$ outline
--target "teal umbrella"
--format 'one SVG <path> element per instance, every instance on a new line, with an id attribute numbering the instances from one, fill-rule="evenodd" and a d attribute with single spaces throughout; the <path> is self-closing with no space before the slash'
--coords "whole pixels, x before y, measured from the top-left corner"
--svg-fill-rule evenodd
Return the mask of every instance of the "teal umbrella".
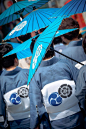
<path id="1" fill-rule="evenodd" d="M 47 28 L 46 29 L 38 38 L 36 41 L 36 43 L 35 43 L 32 56 L 31 61 L 29 73 L 28 81 L 27 86 L 29 84 L 35 73 L 38 68 L 38 67 L 40 64 L 45 55 L 45 54 L 53 40 L 54 36 L 55 38 L 56 32 L 59 37 L 61 35 L 65 33 L 65 31 L 64 29 L 64 33 L 62 33 L 62 29 L 60 34 L 60 29 L 58 32 L 57 30 L 62 21 L 64 17 L 62 17 L 57 19 Z M 66 32 L 68 33 L 68 29 Z M 57 53 L 62 54 L 60 52 Z M 76 29 L 75 27 L 74 30 Z"/>
<path id="2" fill-rule="evenodd" d="M 31 38 L 27 40 L 21 44 L 17 43 L 18 44 L 17 46 L 15 42 L 15 44 L 13 43 L 11 43 L 13 47 L 13 50 L 12 50 L 3 56 L 5 57 L 11 55 L 15 53 L 17 53 L 21 52 L 19 53 L 23 52 L 21 58 L 26 58 L 27 55 L 27 57 L 32 56 L 30 49 L 30 45 L 32 41 L 32 38 Z M 32 37 L 35 38 L 37 36 Z M 9 43 L 9 42 L 8 41 L 8 43 Z M 29 53 L 29 54 L 28 55 L 28 53 Z"/>
<path id="3" fill-rule="evenodd" d="M 20 15 L 22 17 L 28 13 L 29 13 L 35 9 L 40 7 L 48 2 L 50 0 L 38 0 L 30 1 L 27 0 L 18 2 L 15 3 L 3 12 L 0 16 L 0 26 L 6 24 L 19 18 L 20 18 Z"/>
<path id="4" fill-rule="evenodd" d="M 32 54 L 29 47 L 26 49 L 15 53 L 17 53 L 17 58 L 20 59 L 21 59 L 32 56 Z M 23 45 L 19 43 L 7 42 L 5 44 L 7 43 L 12 45 L 13 49 L 13 50 L 20 46 L 21 45 Z M 0 43 L 0 44 L 4 44 L 2 43 Z"/>
<path id="5" fill-rule="evenodd" d="M 21 35 L 25 35 L 27 33 L 31 33 L 32 31 L 36 31 L 42 28 L 44 28 L 50 25 L 55 19 L 49 19 L 50 16 L 58 10 L 60 9 L 58 8 L 48 8 L 44 9 L 39 9 L 32 12 L 26 17 L 15 27 L 14 28 L 3 40 L 5 40 L 20 36 Z"/>
<path id="6" fill-rule="evenodd" d="M 58 17 L 59 16 L 64 16 L 62 15 L 67 16 L 68 16 L 80 13 L 86 12 L 86 0 L 71 0 L 70 2 L 65 5 L 61 8 L 60 9 L 59 11 L 55 12 L 55 14 L 53 14 L 51 18 Z"/>
<path id="7" fill-rule="evenodd" d="M 34 37 L 29 39 L 21 44 L 15 47 L 15 48 L 5 55 L 4 54 L 4 58 L 6 56 L 8 56 L 15 53 L 21 52 L 25 50 L 28 50 L 30 47 L 30 45 L 32 41 L 32 39 L 36 37 L 37 36 L 39 35 L 34 36 Z M 59 30 L 56 32 L 55 37 L 57 37 L 69 32 L 76 30 L 78 28 L 73 28 L 75 29 L 71 29 Z M 24 58 L 25 53 L 23 56 Z M 39 37 L 41 35 L 40 33 Z"/>

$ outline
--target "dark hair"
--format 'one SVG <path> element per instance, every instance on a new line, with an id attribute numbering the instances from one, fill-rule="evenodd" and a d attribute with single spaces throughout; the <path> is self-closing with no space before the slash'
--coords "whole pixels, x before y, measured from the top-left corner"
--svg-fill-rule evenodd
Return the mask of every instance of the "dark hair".
<path id="1" fill-rule="evenodd" d="M 59 30 L 67 29 L 78 28 L 79 28 L 79 23 L 75 20 L 73 18 L 69 17 L 69 18 L 64 19 L 61 24 L 59 28 Z M 75 38 L 78 38 L 79 33 L 79 29 L 76 30 L 63 35 L 66 39 L 71 40 Z"/>
<path id="2" fill-rule="evenodd" d="M 53 40 L 54 45 L 57 44 L 62 43 L 62 40 L 60 36 L 59 37 L 55 37 Z"/>
<path id="3" fill-rule="evenodd" d="M 49 50 L 48 50 L 45 55 L 44 59 L 51 57 L 53 57 L 55 53 L 53 52 L 55 51 Z M 33 54 L 33 49 L 36 41 L 39 36 L 37 36 L 37 37 L 32 39 L 32 44 L 31 42 L 30 49 Z M 49 46 L 53 48 L 53 43 Z"/>
<path id="4" fill-rule="evenodd" d="M 86 55 L 86 34 L 82 41 L 82 45 L 85 53 Z"/>
<path id="5" fill-rule="evenodd" d="M 28 33 L 27 34 L 19 36 L 18 38 L 23 42 L 29 39 L 30 37 L 31 39 L 31 35 L 32 34 Z"/>
<path id="6" fill-rule="evenodd" d="M 31 52 L 33 53 L 34 46 L 36 41 L 39 36 L 39 35 L 34 38 L 32 38 L 32 41 L 30 47 Z"/>
<path id="7" fill-rule="evenodd" d="M 50 49 L 49 48 L 45 55 L 44 59 L 46 59 L 54 56 L 55 54 L 55 52 L 51 49 L 54 49 L 53 44 L 52 42 L 50 46 L 49 45 Z"/>
<path id="8" fill-rule="evenodd" d="M 0 45 L 0 55 L 2 56 L 2 67 L 5 68 L 9 68 L 10 66 L 14 66 L 14 59 L 17 58 L 17 55 L 15 54 L 5 57 L 3 57 L 3 56 L 13 49 L 12 45 L 10 44 L 6 44 L 8 43 Z"/>

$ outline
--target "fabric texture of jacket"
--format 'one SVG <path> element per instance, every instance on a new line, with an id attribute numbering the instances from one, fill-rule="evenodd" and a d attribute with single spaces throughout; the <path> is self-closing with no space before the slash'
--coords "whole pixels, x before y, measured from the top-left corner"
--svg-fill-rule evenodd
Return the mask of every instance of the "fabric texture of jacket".
<path id="1" fill-rule="evenodd" d="M 72 60 L 60 55 L 60 58 L 65 59 L 66 59 L 71 63 L 77 68 L 79 69 L 84 65 L 79 64 L 78 62 L 81 62 L 82 64 L 86 64 L 86 54 L 85 54 L 82 46 L 75 46 L 73 47 L 68 47 L 64 50 L 63 51 L 62 53 L 70 57 L 71 58 L 77 60 L 75 61 L 79 61 L 77 62 L 76 62 Z"/>
<path id="2" fill-rule="evenodd" d="M 51 59 L 46 61 L 42 61 L 42 62 L 35 74 L 31 82 L 30 83 L 29 93 L 30 97 L 30 102 L 31 100 L 30 107 L 30 116 L 31 114 L 30 125 L 31 129 L 33 129 L 38 125 L 40 124 L 40 121 L 43 121 L 42 118 L 43 115 L 46 114 L 46 110 L 44 106 L 44 103 L 42 94 L 41 90 L 45 87 L 44 86 L 50 83 L 54 83 L 53 82 L 66 79 L 67 80 L 74 80 L 76 82 L 77 77 L 78 73 L 78 70 L 65 60 L 59 60 L 55 57 L 54 57 Z M 56 128 L 61 129 L 69 129 L 75 127 L 80 124 L 83 119 L 83 117 L 80 111 L 80 109 L 78 105 L 78 102 L 76 105 L 77 110 L 74 115 L 68 116 L 66 117 L 58 120 L 54 120 L 50 121 L 51 125 L 51 128 L 58 129 Z M 66 121 L 70 122 L 67 127 Z M 48 114 L 47 116 L 47 121 L 48 119 Z M 45 124 L 46 126 L 46 121 Z M 81 119 L 80 117 L 81 115 Z M 34 124 L 33 122 L 34 120 Z M 59 124 L 58 122 L 59 120 Z M 50 127 L 48 128 L 50 129 Z"/>
<path id="3" fill-rule="evenodd" d="M 14 92 L 16 88 L 17 89 L 22 86 L 27 85 L 27 82 L 29 71 L 28 69 L 23 69 L 19 67 L 16 67 L 15 69 L 11 71 L 7 71 L 4 69 L 0 77 L 0 106 L 1 104 L 0 109 L 0 113 L 1 119 L 3 116 L 5 123 L 7 118 L 8 120 L 6 113 L 6 104 L 4 100 L 4 95 L 8 93 L 12 92 L 12 89 Z M 29 128 L 29 125 L 30 117 L 25 118 L 21 118 L 21 116 L 19 119 L 19 111 L 18 114 L 18 120 L 16 116 L 14 119 L 15 120 L 12 120 L 8 121 L 8 123 L 11 129 L 24 129 Z M 13 93 L 11 96 L 8 100 L 11 104 L 13 106 L 14 104 L 14 111 L 15 109 L 17 113 L 18 108 L 18 104 L 22 101 L 18 100 L 20 99 L 18 95 L 17 96 L 17 92 L 15 95 Z M 2 121 L 1 121 L 2 123 L 4 122 Z M 16 107 L 17 104 L 17 109 Z M 8 98 L 8 95 L 7 96 Z M 16 95 L 16 98 L 15 96 Z M 12 98 L 13 97 L 15 98 Z"/>

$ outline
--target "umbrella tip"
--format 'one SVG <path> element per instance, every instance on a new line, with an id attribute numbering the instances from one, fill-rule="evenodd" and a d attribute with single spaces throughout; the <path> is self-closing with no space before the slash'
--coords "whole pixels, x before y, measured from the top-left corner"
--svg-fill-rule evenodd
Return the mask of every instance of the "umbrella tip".
<path id="1" fill-rule="evenodd" d="M 35 8 L 37 7 L 33 6 L 33 10 L 37 9 Z"/>

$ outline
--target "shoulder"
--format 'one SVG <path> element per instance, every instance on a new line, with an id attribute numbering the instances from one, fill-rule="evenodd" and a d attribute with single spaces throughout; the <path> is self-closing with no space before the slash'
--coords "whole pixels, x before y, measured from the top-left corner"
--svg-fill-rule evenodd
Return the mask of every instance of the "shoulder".
<path id="1" fill-rule="evenodd" d="M 29 69 L 21 69 L 18 75 L 19 76 L 23 76 L 21 77 L 25 76 L 24 79 L 26 77 L 27 78 L 29 74 Z"/>

